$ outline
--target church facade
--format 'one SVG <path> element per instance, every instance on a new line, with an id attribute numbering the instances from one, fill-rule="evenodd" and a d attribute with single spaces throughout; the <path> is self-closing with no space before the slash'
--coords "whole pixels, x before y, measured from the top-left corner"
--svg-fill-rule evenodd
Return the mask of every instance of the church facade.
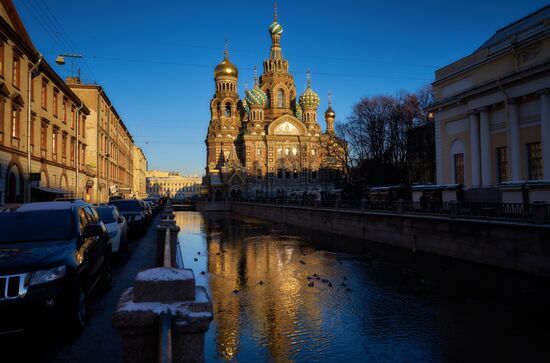
<path id="1" fill-rule="evenodd" d="M 215 93 L 210 103 L 211 117 L 206 138 L 207 156 L 206 174 L 203 184 L 203 194 L 208 194 L 209 199 L 270 198 L 330 194 L 339 188 L 346 160 L 346 144 L 334 134 L 335 113 L 330 104 L 324 115 L 327 129 L 323 132 L 318 121 L 317 113 L 320 102 L 319 96 L 312 90 L 309 72 L 307 90 L 298 98 L 293 76 L 289 72 L 289 62 L 283 57 L 280 41 L 283 30 L 275 15 L 274 21 L 268 28 L 272 43 L 269 58 L 263 62 L 263 74 L 258 78 L 255 70 L 253 87 L 245 92 L 245 97 L 241 99 L 238 93 L 238 68 L 229 61 L 229 53 L 226 46 L 224 59 L 214 69 Z"/>

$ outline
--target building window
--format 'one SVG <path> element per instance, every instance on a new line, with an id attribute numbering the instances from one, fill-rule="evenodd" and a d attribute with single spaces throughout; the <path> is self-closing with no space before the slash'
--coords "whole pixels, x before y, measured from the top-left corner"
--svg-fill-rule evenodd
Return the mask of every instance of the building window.
<path id="1" fill-rule="evenodd" d="M 74 164 L 75 154 L 75 140 L 73 139 L 71 139 L 70 148 L 70 156 L 71 166 L 74 167 L 75 163 Z"/>
<path id="2" fill-rule="evenodd" d="M 455 154 L 454 157 L 454 161 L 455 181 L 454 179 L 455 184 L 464 184 L 464 155 L 465 154 L 461 153 L 459 154 Z"/>
<path id="3" fill-rule="evenodd" d="M 75 127 L 75 116 L 76 118 L 75 108 L 73 105 L 71 108 L 71 124 L 70 126 L 73 130 Z"/>
<path id="4" fill-rule="evenodd" d="M 41 104 L 42 108 L 47 109 L 47 82 L 45 81 L 42 82 L 41 95 Z"/>
<path id="5" fill-rule="evenodd" d="M 283 169 L 278 169 L 277 172 L 277 177 L 278 179 L 282 179 L 283 175 Z"/>
<path id="6" fill-rule="evenodd" d="M 61 148 L 62 148 L 61 152 L 64 164 L 66 162 L 67 146 L 67 135 L 63 134 L 62 137 L 62 143 Z"/>
<path id="7" fill-rule="evenodd" d="M 0 143 L 3 143 L 4 135 L 4 118 L 5 120 L 4 110 L 5 100 L 1 99 L 0 100 Z"/>
<path id="8" fill-rule="evenodd" d="M 497 167 L 498 179 L 499 183 L 502 183 L 508 181 L 508 160 L 507 147 L 499 147 L 501 148 L 497 148 Z"/>
<path id="9" fill-rule="evenodd" d="M 66 100 L 63 100 L 62 109 L 62 121 L 63 123 L 67 123 L 67 104 Z"/>
<path id="10" fill-rule="evenodd" d="M 257 148 L 257 153 L 256 154 L 257 156 L 261 156 L 261 148 Z"/>
<path id="11" fill-rule="evenodd" d="M 20 84 L 20 60 L 19 56 L 15 55 L 13 58 L 12 80 L 12 83 L 14 87 L 19 88 Z"/>
<path id="12" fill-rule="evenodd" d="M 312 171 L 311 175 L 312 179 L 315 179 L 313 180 L 317 179 L 318 175 L 318 173 L 315 169 L 314 171 Z"/>
<path id="13" fill-rule="evenodd" d="M 543 172 L 542 167 L 542 159 L 541 142 L 526 144 L 527 148 L 528 173 L 529 180 L 538 180 L 542 179 Z"/>
<path id="14" fill-rule="evenodd" d="M 291 174 L 290 170 L 287 169 L 285 172 L 286 175 L 285 176 L 286 179 L 290 179 Z"/>
<path id="15" fill-rule="evenodd" d="M 52 137 L 52 154 L 53 160 L 57 160 L 57 146 L 58 132 L 55 130 L 53 130 Z"/>
<path id="16" fill-rule="evenodd" d="M 311 151 L 311 155 L 314 156 L 316 155 L 316 149 L 312 149 Z"/>
<path id="17" fill-rule="evenodd" d="M 14 107 L 12 107 L 11 128 L 11 136 L 12 138 L 16 138 L 18 139 L 20 135 L 20 112 L 18 108 Z"/>
<path id="18" fill-rule="evenodd" d="M 294 156 L 298 155 L 297 154 L 297 149 L 295 146 L 292 150 L 293 157 Z"/>
<path id="19" fill-rule="evenodd" d="M 41 149 L 44 151 L 48 150 L 47 149 L 47 124 L 43 123 L 41 127 Z"/>
<path id="20" fill-rule="evenodd" d="M 294 169 L 293 172 L 293 178 L 296 179 L 298 178 L 298 173 L 297 169 Z"/>
<path id="21" fill-rule="evenodd" d="M 225 117 L 231 117 L 231 104 L 229 103 L 228 102 L 225 106 Z"/>
<path id="22" fill-rule="evenodd" d="M 54 89 L 53 98 L 53 114 L 56 118 L 58 115 L 58 91 L 55 91 Z"/>
<path id="23" fill-rule="evenodd" d="M 0 75 L 3 76 L 4 76 L 4 42 L 0 40 Z"/>
<path id="24" fill-rule="evenodd" d="M 284 107 L 284 92 L 283 90 L 279 90 L 277 96 L 277 107 L 282 108 Z"/>
<path id="25" fill-rule="evenodd" d="M 257 179 L 260 180 L 261 180 L 263 176 L 262 173 L 262 171 L 263 170 L 259 169 L 257 171 Z"/>
<path id="26" fill-rule="evenodd" d="M 287 148 L 285 148 L 285 155 L 288 156 L 290 155 L 290 150 L 287 146 Z"/>
<path id="27" fill-rule="evenodd" d="M 82 137 L 84 137 L 85 139 L 86 135 L 86 127 L 85 118 L 83 115 L 81 118 L 81 125 L 80 129 L 83 131 L 81 131 Z"/>

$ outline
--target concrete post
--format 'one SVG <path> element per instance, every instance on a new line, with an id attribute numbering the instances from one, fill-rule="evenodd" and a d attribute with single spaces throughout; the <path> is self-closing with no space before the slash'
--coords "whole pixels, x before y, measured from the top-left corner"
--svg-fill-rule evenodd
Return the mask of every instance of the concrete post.
<path id="1" fill-rule="evenodd" d="M 178 239 L 178 234 L 181 228 L 175 224 L 175 221 L 169 221 L 165 220 L 160 222 L 162 223 L 156 227 L 157 234 L 156 245 L 156 263 L 157 266 L 163 266 L 164 256 L 164 249 L 166 234 L 166 230 L 170 228 L 170 245 L 171 251 L 173 251 L 171 258 L 172 266 L 176 266 L 176 255 L 175 255 L 177 239 Z"/>
<path id="2" fill-rule="evenodd" d="M 546 222 L 547 214 L 546 216 L 547 210 L 547 206 L 546 202 L 542 201 L 535 201 L 533 204 L 533 217 L 532 222 L 535 224 L 543 224 Z"/>
<path id="3" fill-rule="evenodd" d="M 195 286 L 193 270 L 170 268 L 155 268 L 140 272 L 137 276 L 133 287 L 126 290 L 119 301 L 117 308 L 112 318 L 112 324 L 122 338 L 123 356 L 123 361 L 129 363 L 153 362 L 158 360 L 159 345 L 158 326 L 161 315 L 169 313 L 172 317 L 173 347 L 172 355 L 174 362 L 202 362 L 204 358 L 204 335 L 213 317 L 212 306 L 209 296 L 204 288 Z"/>
<path id="4" fill-rule="evenodd" d="M 396 205 L 396 209 L 397 213 L 401 214 L 404 213 L 405 209 L 405 201 L 401 199 L 397 201 Z"/>

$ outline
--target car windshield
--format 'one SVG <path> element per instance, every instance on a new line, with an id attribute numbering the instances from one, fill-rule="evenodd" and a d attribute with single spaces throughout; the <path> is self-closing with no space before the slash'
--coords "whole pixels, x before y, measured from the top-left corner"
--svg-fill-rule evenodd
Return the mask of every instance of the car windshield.
<path id="1" fill-rule="evenodd" d="M 139 212 L 141 211 L 141 207 L 139 201 L 135 200 L 123 200 L 125 201 L 119 200 L 121 201 L 113 201 L 109 204 L 115 205 L 118 208 L 120 212 L 125 212 L 132 211 Z"/>
<path id="2" fill-rule="evenodd" d="M 114 218 L 113 208 L 109 207 L 97 207 L 96 210 L 98 213 L 102 221 L 107 224 L 116 222 L 115 221 L 115 216 Z"/>
<path id="3" fill-rule="evenodd" d="M 34 242 L 60 240 L 65 240 L 73 238 L 75 234 L 74 222 L 72 213 L 68 210 L 41 210 L 43 211 L 13 212 L 0 213 L 0 244 L 19 242 Z"/>

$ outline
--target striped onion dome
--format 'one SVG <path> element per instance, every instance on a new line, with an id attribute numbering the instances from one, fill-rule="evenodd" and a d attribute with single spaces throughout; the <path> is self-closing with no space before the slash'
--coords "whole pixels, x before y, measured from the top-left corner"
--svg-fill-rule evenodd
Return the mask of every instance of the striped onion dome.
<path id="1" fill-rule="evenodd" d="M 300 105 L 298 103 L 296 106 L 295 116 L 299 119 L 302 120 L 302 109 Z"/>
<path id="2" fill-rule="evenodd" d="M 320 99 L 318 95 L 309 87 L 308 87 L 304 93 L 299 97 L 299 103 L 302 109 L 311 108 L 309 109 L 313 108 L 315 109 L 318 107 L 320 103 Z"/>
<path id="3" fill-rule="evenodd" d="M 248 105 L 252 106 L 253 105 L 258 105 L 265 106 L 267 102 L 267 97 L 263 90 L 260 89 L 257 84 L 251 90 L 247 90 L 245 99 Z"/>
<path id="4" fill-rule="evenodd" d="M 270 34 L 273 35 L 279 35 L 283 33 L 283 29 L 281 25 L 276 21 L 274 21 L 269 27 L 268 29 Z"/>

